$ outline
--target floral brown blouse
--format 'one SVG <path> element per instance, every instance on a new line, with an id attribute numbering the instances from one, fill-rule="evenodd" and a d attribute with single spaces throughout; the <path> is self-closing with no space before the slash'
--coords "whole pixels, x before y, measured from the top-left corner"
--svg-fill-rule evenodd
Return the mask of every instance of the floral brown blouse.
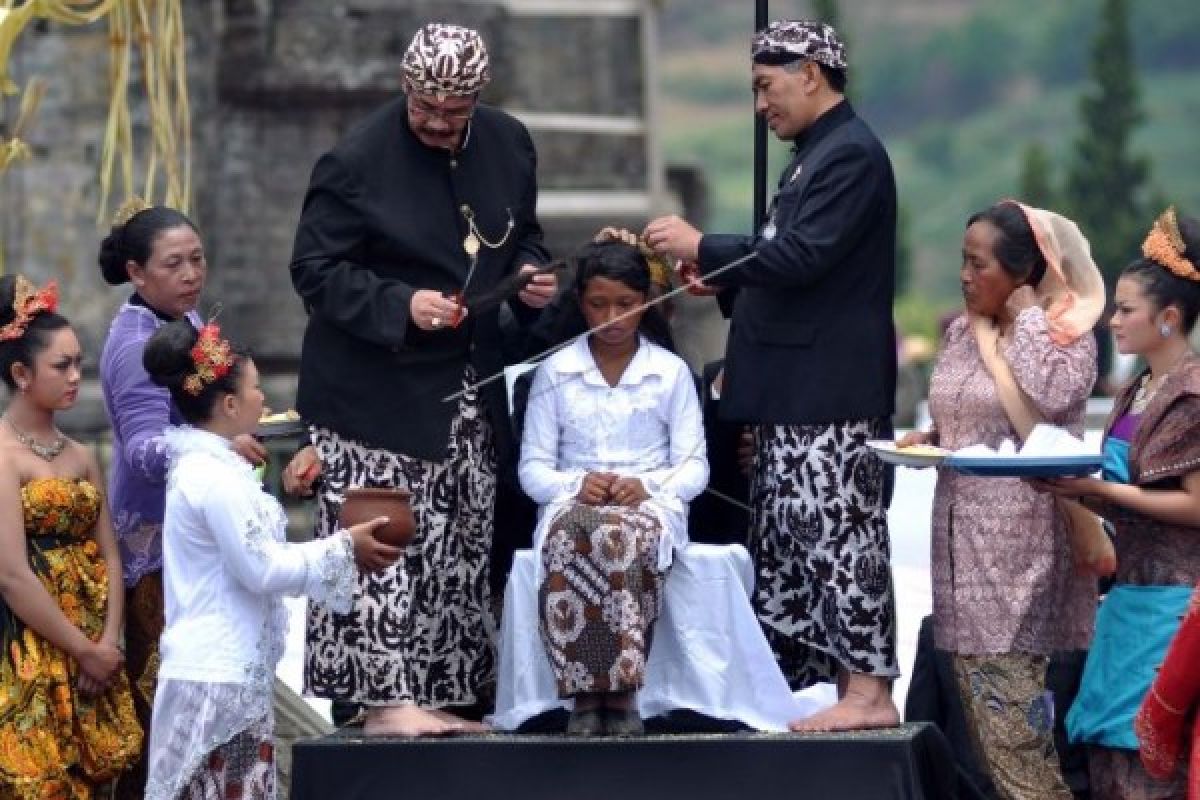
<path id="1" fill-rule="evenodd" d="M 940 469 L 934 498 L 931 565 L 936 646 L 957 654 L 980 655 L 1023 653 L 1046 655 L 1060 650 L 1085 648 L 1091 639 L 1096 601 L 1096 580 L 1075 573 L 1066 531 L 1050 495 L 1040 493 L 1018 478 L 968 477 L 949 469 Z M 1003 408 L 964 315 L 951 324 L 931 379 L 929 407 L 941 447 L 956 449 L 975 444 L 998 447 L 1004 439 L 1020 442 Z M 1003 354 L 1017 382 L 1048 422 L 1081 436 L 1087 398 L 1097 377 L 1094 337 L 1086 335 L 1065 348 L 1052 343 L 1048 335 L 1045 314 L 1039 307 L 1021 311 Z"/>
<path id="2" fill-rule="evenodd" d="M 1200 358 L 1193 354 L 1171 371 L 1142 414 L 1129 451 L 1131 483 L 1142 487 L 1157 489 L 1179 489 L 1184 475 L 1200 469 Z M 1100 511 L 1116 528 L 1115 546 L 1118 563 L 1116 581 L 1123 584 L 1191 586 L 1200 581 L 1200 529 L 1160 522 L 1115 505 L 1107 505 Z M 1140 374 L 1117 399 L 1106 429 L 1106 436 L 1115 421 L 1128 411 L 1137 386 L 1141 379 Z"/>

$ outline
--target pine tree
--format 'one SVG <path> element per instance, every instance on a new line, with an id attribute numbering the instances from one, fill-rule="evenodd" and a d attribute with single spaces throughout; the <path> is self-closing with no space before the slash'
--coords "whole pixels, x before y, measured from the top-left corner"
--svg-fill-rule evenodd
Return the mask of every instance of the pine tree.
<path id="1" fill-rule="evenodd" d="M 1053 208 L 1057 206 L 1056 198 L 1052 183 L 1052 166 L 1047 153 L 1041 144 L 1036 142 L 1027 146 L 1024 152 L 1019 180 L 1018 199 L 1029 205 L 1040 208 Z"/>
<path id="2" fill-rule="evenodd" d="M 1066 200 L 1069 211 L 1090 241 L 1094 258 L 1111 286 L 1120 270 L 1137 254 L 1138 243 L 1151 218 L 1144 199 L 1150 164 L 1146 158 L 1131 153 L 1130 142 L 1134 129 L 1143 120 L 1129 28 L 1129 0 L 1103 0 L 1099 27 L 1092 44 L 1090 63 L 1091 89 L 1081 98 L 1080 111 L 1084 131 L 1077 143 L 1066 181 Z"/>

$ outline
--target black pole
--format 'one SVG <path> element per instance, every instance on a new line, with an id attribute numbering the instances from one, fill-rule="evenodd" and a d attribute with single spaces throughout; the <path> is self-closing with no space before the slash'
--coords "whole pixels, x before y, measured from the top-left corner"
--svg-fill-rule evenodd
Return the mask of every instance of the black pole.
<path id="1" fill-rule="evenodd" d="M 753 208 L 752 231 L 757 231 L 765 221 L 766 205 L 767 132 L 767 127 L 764 118 L 755 113 L 754 118 L 753 183 Z M 760 31 L 768 25 L 768 0 L 756 0 L 755 17 L 755 32 Z"/>

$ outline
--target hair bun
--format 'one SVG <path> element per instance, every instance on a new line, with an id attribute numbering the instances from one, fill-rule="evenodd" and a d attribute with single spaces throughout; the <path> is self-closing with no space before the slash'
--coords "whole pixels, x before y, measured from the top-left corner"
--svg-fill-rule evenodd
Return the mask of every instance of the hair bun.
<path id="1" fill-rule="evenodd" d="M 116 286 L 131 281 L 125 265 L 128 260 L 123 243 L 123 227 L 115 226 L 103 240 L 98 253 L 97 260 L 103 278 L 110 285 Z"/>
<path id="2" fill-rule="evenodd" d="M 169 388 L 180 386 L 185 378 L 193 369 L 191 350 L 197 339 L 197 332 L 188 319 L 184 318 L 165 324 L 154 333 L 147 342 L 143 355 L 143 366 L 152 381 L 157 385 Z"/>

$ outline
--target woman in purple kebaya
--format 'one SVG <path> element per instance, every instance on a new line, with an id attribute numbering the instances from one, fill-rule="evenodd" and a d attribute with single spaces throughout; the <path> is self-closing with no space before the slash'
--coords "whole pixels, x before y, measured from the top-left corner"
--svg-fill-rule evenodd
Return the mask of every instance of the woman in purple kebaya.
<path id="1" fill-rule="evenodd" d="M 103 278 L 113 286 L 132 282 L 133 292 L 114 317 L 101 357 L 100 372 L 104 398 L 113 433 L 111 465 L 109 471 L 109 502 L 120 549 L 126 591 L 126 665 L 140 722 L 149 731 L 158 665 L 158 640 L 163 628 L 162 527 L 168 462 L 162 436 L 165 429 L 183 422 L 166 389 L 153 384 L 142 366 L 145 343 L 165 323 L 186 317 L 199 329 L 201 321 L 195 309 L 206 281 L 207 263 L 197 227 L 182 213 L 172 208 L 134 203 L 123 208 L 101 246 L 98 261 Z M 141 798 L 147 770 L 143 759 L 120 779 L 118 798 Z M 260 443 L 246 435 L 235 440 L 235 449 L 251 463 L 260 464 L 267 454 Z"/>

